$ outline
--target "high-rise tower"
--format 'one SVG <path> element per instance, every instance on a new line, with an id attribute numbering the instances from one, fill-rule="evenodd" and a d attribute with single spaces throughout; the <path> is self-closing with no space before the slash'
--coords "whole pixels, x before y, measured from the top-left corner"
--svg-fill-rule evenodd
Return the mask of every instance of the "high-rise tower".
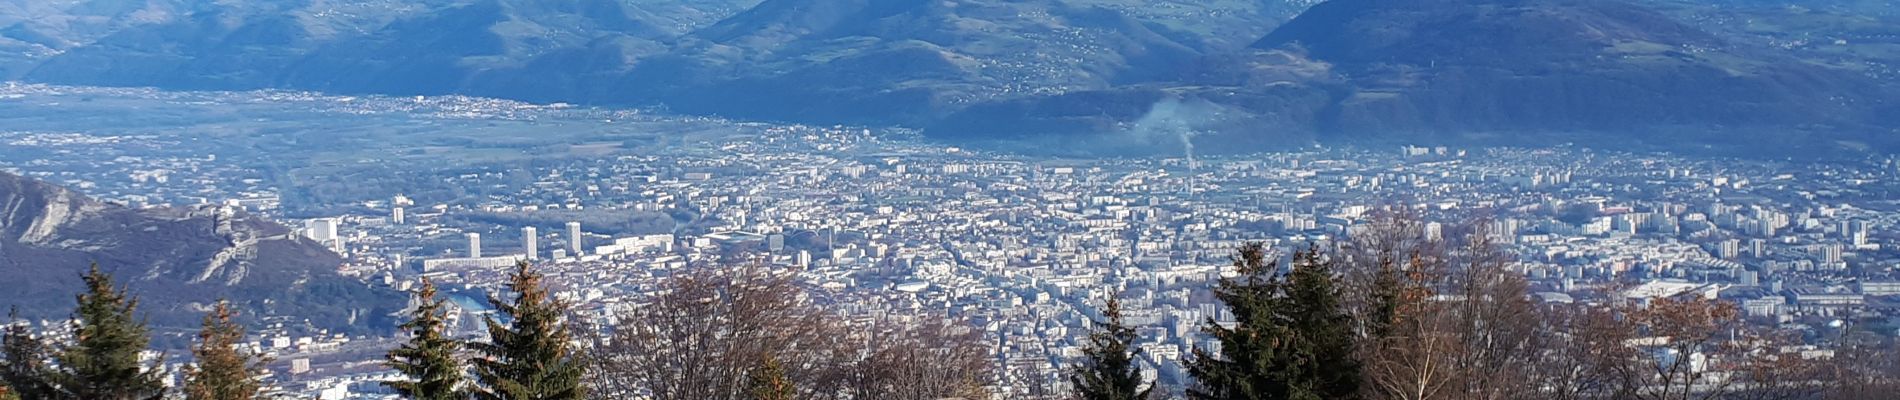
<path id="1" fill-rule="evenodd" d="M 524 252 L 527 259 L 532 260 L 538 259 L 538 233 L 535 227 L 529 226 L 522 228 L 521 232 L 523 239 Z"/>
<path id="2" fill-rule="evenodd" d="M 582 254 L 582 234 L 580 222 L 577 221 L 567 222 L 566 226 L 568 231 L 569 239 L 568 247 L 569 253 L 574 256 L 578 256 Z"/>

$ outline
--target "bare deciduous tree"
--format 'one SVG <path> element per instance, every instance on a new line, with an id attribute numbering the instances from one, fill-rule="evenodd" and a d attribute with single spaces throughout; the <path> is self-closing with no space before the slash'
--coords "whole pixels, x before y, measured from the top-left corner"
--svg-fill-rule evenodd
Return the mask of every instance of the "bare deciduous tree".
<path id="1" fill-rule="evenodd" d="M 1823 367 L 1828 371 L 1827 375 L 1831 380 L 1821 398 L 1829 400 L 1850 400 L 1882 398 L 1900 393 L 1900 352 L 1895 349 L 1895 343 L 1883 338 L 1866 342 L 1854 341 L 1838 350 L 1835 357 Z"/>
<path id="2" fill-rule="evenodd" d="M 768 355 L 777 358 L 791 382 L 809 382 L 823 375 L 828 338 L 838 332 L 831 316 L 808 303 L 788 274 L 771 271 L 764 266 L 749 265 L 724 268 L 704 268 L 687 271 L 666 280 L 661 294 L 620 314 L 611 334 L 592 347 L 596 368 L 592 383 L 602 396 L 622 396 L 640 393 L 657 400 L 741 399 L 746 396 L 747 375 Z"/>
<path id="3" fill-rule="evenodd" d="M 1736 360 L 1728 378 L 1735 381 L 1728 394 L 1721 398 L 1731 400 L 1800 400 L 1820 398 L 1825 391 L 1832 371 L 1828 368 L 1831 356 L 1810 350 L 1805 346 L 1799 346 L 1800 338 L 1794 332 L 1781 332 L 1765 328 L 1747 330 L 1741 340 L 1731 341 L 1728 345 L 1736 350 Z"/>
<path id="4" fill-rule="evenodd" d="M 1629 398 L 1636 385 L 1634 365 L 1639 356 L 1634 348 L 1627 345 L 1634 335 L 1633 327 L 1620 317 L 1617 311 L 1607 307 L 1579 304 L 1548 304 L 1540 307 L 1537 329 L 1533 334 L 1532 346 L 1537 349 L 1531 361 L 1523 365 L 1526 383 L 1535 395 L 1530 397 L 1557 400 Z"/>
<path id="5" fill-rule="evenodd" d="M 1718 398 L 1728 393 L 1734 382 L 1723 374 L 1718 374 L 1710 361 L 1730 354 L 1728 345 L 1723 339 L 1740 321 L 1736 305 L 1727 302 L 1695 296 L 1651 299 L 1647 307 L 1638 307 L 1628 314 L 1641 336 L 1638 347 L 1649 349 L 1649 357 L 1639 362 L 1636 377 L 1640 379 L 1633 398 L 1640 400 L 1702 400 Z"/>
<path id="6" fill-rule="evenodd" d="M 665 279 L 657 296 L 621 312 L 607 337 L 597 338 L 592 348 L 592 393 L 603 398 L 643 397 L 658 400 L 747 399 L 765 358 L 774 361 L 774 378 L 792 387 L 795 398 L 855 400 L 870 399 L 988 399 L 984 386 L 995 362 L 981 342 L 981 332 L 963 323 L 932 317 L 894 316 L 853 320 L 827 311 L 812 302 L 792 274 L 754 265 L 692 269 Z"/>
<path id="7" fill-rule="evenodd" d="M 1428 234 L 1424 224 L 1401 214 L 1379 217 L 1355 232 L 1352 240 L 1344 246 L 1348 306 L 1361 322 L 1361 359 L 1367 369 L 1368 397 L 1411 400 L 1442 399 L 1514 399 L 1535 392 L 1521 366 L 1536 359 L 1534 310 L 1523 278 L 1510 269 L 1511 261 L 1495 249 L 1481 223 L 1472 225 L 1449 242 Z"/>
<path id="8" fill-rule="evenodd" d="M 1496 248 L 1479 224 L 1467 234 L 1458 237 L 1463 243 L 1451 257 L 1452 265 L 1447 301 L 1451 302 L 1452 333 L 1459 339 L 1459 351 L 1449 353 L 1456 356 L 1456 367 L 1464 373 L 1461 380 L 1464 399 L 1483 399 L 1490 400 L 1523 398 L 1531 394 L 1522 365 L 1535 361 L 1537 349 L 1533 340 L 1537 323 L 1524 276 L 1510 269 L 1512 262 Z"/>
<path id="9" fill-rule="evenodd" d="M 850 399 L 934 400 L 941 399 L 961 399 L 972 400 L 989 398 L 985 384 L 993 370 L 995 361 L 982 344 L 980 331 L 964 323 L 942 318 L 919 317 L 906 320 L 886 320 L 853 329 L 854 333 L 846 342 L 846 348 L 857 350 L 838 352 L 839 379 L 830 381 L 836 386 L 826 392 L 840 394 L 839 398 Z"/>
<path id="10" fill-rule="evenodd" d="M 1444 238 L 1430 234 L 1426 224 L 1400 212 L 1383 215 L 1355 228 L 1338 250 L 1345 289 L 1344 307 L 1354 316 L 1366 398 L 1408 400 L 1451 399 L 1506 400 L 1520 399 L 1753 400 L 1885 398 L 1900 390 L 1893 371 L 1900 368 L 1892 353 L 1857 351 L 1835 357 L 1770 328 L 1745 329 L 1734 302 L 1689 295 L 1650 299 L 1631 305 L 1613 285 L 1591 296 L 1601 302 L 1537 304 L 1531 299 L 1529 285 L 1512 260 L 1496 248 L 1482 221 L 1447 230 Z"/>

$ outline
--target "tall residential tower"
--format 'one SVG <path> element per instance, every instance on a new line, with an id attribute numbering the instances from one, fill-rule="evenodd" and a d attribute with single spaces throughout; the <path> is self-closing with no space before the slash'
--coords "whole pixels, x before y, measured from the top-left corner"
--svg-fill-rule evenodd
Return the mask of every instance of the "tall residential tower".
<path id="1" fill-rule="evenodd" d="M 521 233 L 524 242 L 523 246 L 525 255 L 528 260 L 534 260 L 538 259 L 538 233 L 535 227 L 530 226 L 522 228 Z"/>
<path id="2" fill-rule="evenodd" d="M 568 250 L 571 255 L 578 256 L 582 254 L 582 234 L 580 221 L 573 221 L 566 224 L 569 237 Z"/>

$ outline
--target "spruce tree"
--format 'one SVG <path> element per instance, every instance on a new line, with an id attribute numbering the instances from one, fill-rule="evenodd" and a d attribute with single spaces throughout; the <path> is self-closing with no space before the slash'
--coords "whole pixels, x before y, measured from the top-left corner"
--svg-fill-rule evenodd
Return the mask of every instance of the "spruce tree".
<path id="1" fill-rule="evenodd" d="M 1366 336 L 1383 339 L 1390 336 L 1399 321 L 1404 289 L 1401 287 L 1400 276 L 1397 265 L 1390 259 L 1379 260 L 1368 298 L 1369 306 L 1363 321 L 1361 321 L 1366 328 Z"/>
<path id="2" fill-rule="evenodd" d="M 411 319 L 399 326 L 410 333 L 410 341 L 387 354 L 385 364 L 406 376 L 407 380 L 382 382 L 384 386 L 389 387 L 405 399 L 422 400 L 462 400 L 468 397 L 464 384 L 464 367 L 455 354 L 462 347 L 458 342 L 448 337 L 445 318 L 444 301 L 437 298 L 437 291 L 432 282 L 424 279 L 415 294 L 418 305 L 411 315 Z"/>
<path id="3" fill-rule="evenodd" d="M 186 400 L 249 400 L 255 398 L 261 389 L 261 384 L 255 372 L 260 367 L 258 358 L 237 348 L 244 343 L 244 329 L 233 320 L 236 314 L 228 302 L 220 300 L 205 318 L 196 346 L 192 350 L 196 363 L 184 369 L 185 380 L 184 391 Z"/>
<path id="4" fill-rule="evenodd" d="M 1293 343 L 1300 361 L 1297 366 L 1295 398 L 1344 399 L 1354 398 L 1358 394 L 1361 381 L 1361 368 L 1354 355 L 1356 348 L 1353 319 L 1343 308 L 1341 299 L 1342 295 L 1332 263 L 1314 248 L 1310 248 L 1296 255 L 1286 290 L 1286 317 L 1294 332 Z"/>
<path id="5" fill-rule="evenodd" d="M 776 357 L 769 354 L 764 357 L 762 364 L 748 373 L 747 393 L 752 400 L 792 400 L 796 398 L 796 389 L 787 376 L 785 368 Z"/>
<path id="6" fill-rule="evenodd" d="M 1291 381 L 1283 369 L 1290 358 L 1282 348 L 1291 334 L 1279 315 L 1281 283 L 1275 275 L 1279 264 L 1266 261 L 1264 246 L 1259 243 L 1250 243 L 1241 247 L 1232 261 L 1238 277 L 1220 279 L 1213 291 L 1214 295 L 1234 316 L 1235 322 L 1231 328 L 1222 326 L 1213 316 L 1207 316 L 1202 329 L 1220 344 L 1219 354 L 1213 354 L 1198 346 L 1186 366 L 1196 385 L 1188 390 L 1189 398 L 1211 400 L 1289 399 Z"/>
<path id="7" fill-rule="evenodd" d="M 114 287 L 111 276 L 101 271 L 96 264 L 83 277 L 87 291 L 77 296 L 78 307 L 74 321 L 74 342 L 60 351 L 57 357 L 57 366 L 52 380 L 59 398 L 94 400 L 155 400 L 163 397 L 165 391 L 158 368 L 150 368 L 140 360 L 141 352 L 146 351 L 149 341 L 146 323 L 134 317 L 139 300 L 129 296 L 124 289 Z"/>
<path id="8" fill-rule="evenodd" d="M 1103 312 L 1106 321 L 1096 321 L 1098 328 L 1089 335 L 1088 342 L 1083 348 L 1084 358 L 1071 369 L 1070 379 L 1079 398 L 1083 400 L 1133 400 L 1149 398 L 1152 387 L 1142 388 L 1141 370 L 1134 362 L 1141 350 L 1133 345 L 1137 337 L 1136 331 L 1124 323 L 1119 300 L 1110 297 Z"/>
<path id="9" fill-rule="evenodd" d="M 52 371 L 47 361 L 50 356 L 48 348 L 44 341 L 34 337 L 26 324 L 19 321 L 17 307 L 9 313 L 12 323 L 5 329 L 4 343 L 0 343 L 0 353 L 4 353 L 4 365 L 0 365 L 0 380 L 4 381 L 10 395 L 15 399 L 43 400 L 53 398 L 54 392 L 49 381 Z"/>
<path id="10" fill-rule="evenodd" d="M 469 344 L 471 348 L 481 356 L 473 360 L 476 380 L 481 386 L 475 397 L 486 400 L 579 400 L 585 396 L 580 383 L 586 367 L 571 347 L 570 334 L 564 321 L 568 306 L 550 296 L 542 281 L 542 275 L 532 270 L 527 262 L 519 262 L 511 275 L 506 289 L 514 293 L 514 299 L 508 302 L 491 295 L 490 301 L 502 316 L 507 318 L 506 324 L 491 317 L 484 318 L 490 342 Z"/>
<path id="11" fill-rule="evenodd" d="M 1259 243 L 1244 245 L 1233 261 L 1239 276 L 1219 281 L 1213 293 L 1234 315 L 1237 322 L 1229 329 L 1209 318 L 1202 329 L 1221 344 L 1219 355 L 1197 348 L 1187 368 L 1199 385 L 1189 390 L 1190 398 L 1230 400 L 1311 400 L 1356 398 L 1360 368 L 1352 358 L 1354 346 L 1351 319 L 1341 308 L 1331 264 L 1314 249 L 1298 252 L 1291 272 L 1286 276 L 1278 276 L 1278 264 L 1265 261 L 1265 248 Z"/>

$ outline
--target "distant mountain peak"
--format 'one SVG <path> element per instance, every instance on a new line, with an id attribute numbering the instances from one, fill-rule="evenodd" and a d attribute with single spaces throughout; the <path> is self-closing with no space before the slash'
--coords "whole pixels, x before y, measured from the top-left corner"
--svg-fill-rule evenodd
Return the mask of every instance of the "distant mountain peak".
<path id="1" fill-rule="evenodd" d="M 1900 63 L 1891 45 L 1891 11 L 1866 2 L 1828 6 L 1828 12 L 1774 11 L 1788 7 L 1731 7 L 1690 0 L 1294 0 L 1200 2 L 1115 0 L 398 0 L 363 2 L 153 0 L 60 2 L 0 1 L 0 77 L 48 83 L 197 90 L 297 89 L 349 94 L 490 96 L 524 101 L 663 108 L 673 112 L 767 121 L 924 127 L 936 137 L 1012 137 L 1053 132 L 1113 130 L 1153 106 L 1154 93 L 1201 100 L 1253 115 L 1206 139 L 1254 135 L 1225 148 L 1261 150 L 1257 144 L 1310 139 L 1446 139 L 1462 137 L 1550 139 L 1553 132 L 1591 132 L 1568 141 L 1728 144 L 1726 130 L 1799 131 L 1850 142 L 1852 148 L 1880 148 L 1900 120 L 1891 112 Z M 1799 23 L 1743 24 L 1732 21 L 1769 21 L 1777 15 L 1799 17 Z"/>
<path id="2" fill-rule="evenodd" d="M 1690 51 L 1723 46 L 1721 39 L 1660 13 L 1622 0 L 1333 0 L 1315 6 L 1254 44 L 1263 50 L 1297 45 L 1319 59 L 1344 63 L 1396 63 L 1416 65 L 1443 63 L 1495 65 L 1534 62 L 1589 62 L 1611 52 L 1649 52 Z"/>
<path id="3" fill-rule="evenodd" d="M 1165 143 L 1128 127 L 1154 109 L 1156 94 L 1217 105 L 1236 123 L 1204 129 L 1194 139 L 1199 148 L 1249 150 L 1273 144 L 1294 145 L 1315 140 L 1333 142 L 1470 142 L 1521 145 L 1572 142 L 1667 149 L 1711 149 L 1739 153 L 1803 151 L 1821 155 L 1848 148 L 1900 148 L 1900 138 L 1891 135 L 1900 120 L 1883 111 L 1897 95 L 1893 84 L 1869 77 L 1861 65 L 1800 58 L 1773 46 L 1734 42 L 1639 3 L 1617 0 L 1333 0 L 1313 6 L 1242 51 L 1205 57 L 1174 80 L 1028 99 L 1013 99 L 968 107 L 924 131 L 937 137 L 1044 143 L 1049 139 L 1023 137 L 1034 132 L 1058 132 L 1075 138 L 1075 148 L 1107 143 L 1142 149 Z"/>

